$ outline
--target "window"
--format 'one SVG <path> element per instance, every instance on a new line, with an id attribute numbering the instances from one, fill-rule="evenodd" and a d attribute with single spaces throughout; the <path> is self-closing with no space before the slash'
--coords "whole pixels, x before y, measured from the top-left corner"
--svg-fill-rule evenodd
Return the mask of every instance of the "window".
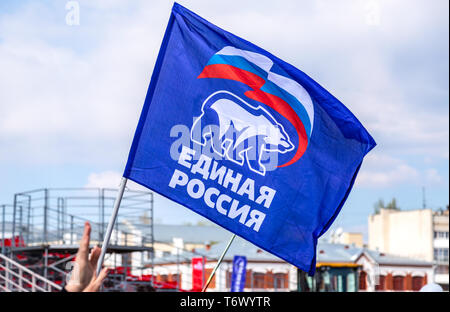
<path id="1" fill-rule="evenodd" d="M 343 286 L 343 279 L 342 275 L 337 275 L 337 291 L 339 292 L 343 292 L 344 288 L 343 290 L 344 287 Z"/>
<path id="2" fill-rule="evenodd" d="M 405 289 L 404 286 L 404 277 L 402 276 L 394 276 L 393 279 L 393 290 L 399 291 L 403 291 Z"/>
<path id="3" fill-rule="evenodd" d="M 435 260 L 440 263 L 444 262 L 447 263 L 448 263 L 449 260 L 448 255 L 449 249 L 447 248 L 435 248 L 434 251 L 434 260 Z"/>
<path id="4" fill-rule="evenodd" d="M 437 265 L 435 271 L 436 274 L 447 274 L 448 276 L 449 272 L 449 265 Z"/>
<path id="5" fill-rule="evenodd" d="M 274 288 L 277 289 L 284 289 L 285 287 L 285 283 L 287 274 L 283 273 L 277 273 L 275 274 L 274 275 Z"/>
<path id="6" fill-rule="evenodd" d="M 366 290 L 367 287 L 366 282 L 366 276 L 367 276 L 366 272 L 362 271 L 361 270 L 359 277 L 359 289 L 362 290 Z"/>
<path id="7" fill-rule="evenodd" d="M 263 273 L 255 273 L 257 272 L 253 273 L 253 288 L 264 288 L 265 284 L 264 282 L 264 278 L 265 274 Z"/>
<path id="8" fill-rule="evenodd" d="M 434 238 L 437 239 L 448 239 L 449 237 L 449 232 L 447 231 L 435 231 L 434 234 Z"/>
<path id="9" fill-rule="evenodd" d="M 172 254 L 170 252 L 166 251 L 157 251 L 158 254 L 157 257 L 164 257 L 162 258 L 166 257 L 168 257 Z"/>
<path id="10" fill-rule="evenodd" d="M 357 291 L 356 286 L 356 273 L 354 272 L 350 272 L 347 276 L 347 292 L 355 292 Z"/>
<path id="11" fill-rule="evenodd" d="M 151 251 L 147 251 L 143 254 L 145 255 L 145 259 L 148 260 L 152 259 L 153 255 L 153 252 Z"/>
<path id="12" fill-rule="evenodd" d="M 420 276 L 413 276 L 412 279 L 412 290 L 417 291 L 419 291 L 422 287 L 424 284 L 424 278 Z"/>

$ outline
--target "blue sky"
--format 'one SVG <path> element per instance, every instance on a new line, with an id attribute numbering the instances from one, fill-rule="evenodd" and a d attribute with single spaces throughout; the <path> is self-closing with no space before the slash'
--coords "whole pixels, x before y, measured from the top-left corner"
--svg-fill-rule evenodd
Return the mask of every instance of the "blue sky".
<path id="1" fill-rule="evenodd" d="M 350 231 L 366 231 L 368 215 L 373 211 L 373 204 L 380 198 L 388 201 L 395 196 L 401 209 L 416 209 L 422 207 L 422 186 L 426 189 L 427 205 L 434 210 L 449 203 L 449 82 L 448 1 L 401 0 L 230 1 L 218 2 L 203 0 L 179 2 L 212 22 L 262 47 L 304 71 L 337 97 L 355 114 L 379 144 L 367 158 L 357 179 L 356 184 L 334 226 Z M 2 0 L 0 6 L 0 203 L 11 203 L 15 192 L 44 187 L 118 186 L 170 11 L 172 1 L 75 0 L 79 7 L 79 25 L 68 25 L 65 18 L 74 10 L 66 10 L 69 1 L 22 1 Z M 202 218 L 159 196 L 156 201 L 156 220 L 167 223 L 195 222 Z"/>

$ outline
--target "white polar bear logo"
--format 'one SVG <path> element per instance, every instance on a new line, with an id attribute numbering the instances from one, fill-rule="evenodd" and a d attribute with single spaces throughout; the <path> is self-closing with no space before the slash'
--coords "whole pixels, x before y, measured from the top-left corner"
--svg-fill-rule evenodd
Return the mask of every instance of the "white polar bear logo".
<path id="1" fill-rule="evenodd" d="M 191 130 L 191 140 L 196 143 L 205 146 L 209 141 L 215 153 L 242 166 L 243 166 L 246 159 L 249 169 L 264 176 L 267 170 L 266 166 L 263 163 L 263 156 L 265 152 L 285 153 L 291 151 L 295 148 L 283 127 L 268 111 L 261 106 L 254 107 L 229 91 L 219 91 L 210 95 L 204 102 L 202 106 L 202 114 L 195 120 Z"/>

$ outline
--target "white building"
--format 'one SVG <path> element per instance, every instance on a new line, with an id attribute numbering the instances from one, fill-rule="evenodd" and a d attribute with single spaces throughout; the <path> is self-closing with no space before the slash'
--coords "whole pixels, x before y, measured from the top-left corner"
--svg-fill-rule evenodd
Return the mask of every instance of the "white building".
<path id="1" fill-rule="evenodd" d="M 449 245 L 449 211 L 433 211 L 430 209 L 412 210 L 404 211 L 381 208 L 379 213 L 369 216 L 369 249 L 377 250 L 386 253 L 434 262 L 435 267 L 434 282 L 439 284 L 446 290 L 448 290 L 449 280 L 449 261 L 448 257 Z"/>

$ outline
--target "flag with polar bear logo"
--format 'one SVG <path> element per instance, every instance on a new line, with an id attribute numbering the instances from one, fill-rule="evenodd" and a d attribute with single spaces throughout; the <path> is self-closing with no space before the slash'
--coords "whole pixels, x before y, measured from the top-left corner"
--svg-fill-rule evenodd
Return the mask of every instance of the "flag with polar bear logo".
<path id="1" fill-rule="evenodd" d="M 182 205 L 310 274 L 314 274 L 316 261 L 316 247 L 318 238 L 326 232 L 340 211 L 352 187 L 364 156 L 377 144 L 357 119 L 341 102 L 303 72 L 253 44 L 219 28 L 175 2 L 148 89 L 144 105 L 129 154 L 124 176 Z"/>

